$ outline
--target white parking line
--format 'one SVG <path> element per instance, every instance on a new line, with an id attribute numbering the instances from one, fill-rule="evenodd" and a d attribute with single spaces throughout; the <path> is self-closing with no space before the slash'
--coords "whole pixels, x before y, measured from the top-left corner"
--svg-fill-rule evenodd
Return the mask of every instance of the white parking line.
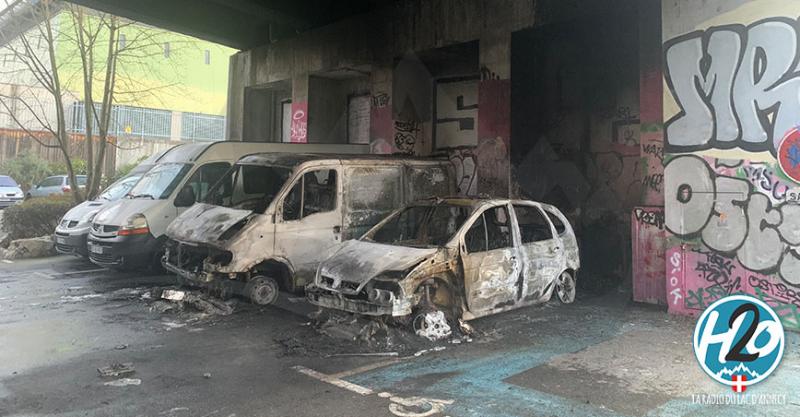
<path id="1" fill-rule="evenodd" d="M 299 372 L 316 379 L 350 391 L 365 396 L 374 393 L 371 389 L 357 385 L 329 375 L 321 373 L 311 369 L 301 366 L 294 366 L 293 369 Z"/>

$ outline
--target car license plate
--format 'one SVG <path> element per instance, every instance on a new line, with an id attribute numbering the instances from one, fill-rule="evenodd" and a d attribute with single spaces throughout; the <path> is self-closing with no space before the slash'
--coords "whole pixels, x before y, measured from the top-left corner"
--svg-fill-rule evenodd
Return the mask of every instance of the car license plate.
<path id="1" fill-rule="evenodd" d="M 94 245 L 90 245 L 89 248 L 90 252 L 97 254 L 102 254 L 103 252 L 103 248 L 100 246 Z"/>
<path id="2" fill-rule="evenodd" d="M 58 236 L 56 236 L 56 243 L 61 244 L 66 244 L 66 238 Z"/>

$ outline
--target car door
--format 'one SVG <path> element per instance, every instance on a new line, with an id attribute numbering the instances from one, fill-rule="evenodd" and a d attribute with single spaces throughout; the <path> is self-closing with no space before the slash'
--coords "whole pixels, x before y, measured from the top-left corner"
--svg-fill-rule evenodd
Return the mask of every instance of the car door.
<path id="1" fill-rule="evenodd" d="M 318 265 L 333 249 L 341 243 L 342 227 L 342 191 L 339 168 L 334 167 L 308 169 L 295 179 L 294 184 L 278 203 L 275 227 L 275 254 L 288 260 L 295 270 L 295 285 L 300 286 L 310 283 Z"/>
<path id="2" fill-rule="evenodd" d="M 478 317 L 488 314 L 495 310 L 512 306 L 516 303 L 521 274 L 518 251 L 513 236 L 513 228 L 508 205 L 504 204 L 486 209 L 475 219 L 464 234 L 461 246 L 461 256 L 468 309 L 473 316 Z"/>
<path id="3" fill-rule="evenodd" d="M 29 192 L 31 196 L 36 197 L 40 197 L 47 196 L 54 193 L 60 193 L 62 192 L 61 188 L 63 187 L 64 177 L 57 176 L 53 176 L 45 179 Z"/>
<path id="4" fill-rule="evenodd" d="M 520 252 L 522 263 L 523 286 L 519 290 L 518 297 L 533 301 L 540 297 L 554 281 L 563 268 L 565 261 L 563 247 L 560 237 L 554 233 L 554 228 L 548 217 L 541 208 L 535 204 L 513 204 L 515 223 L 519 232 L 520 246 Z"/>

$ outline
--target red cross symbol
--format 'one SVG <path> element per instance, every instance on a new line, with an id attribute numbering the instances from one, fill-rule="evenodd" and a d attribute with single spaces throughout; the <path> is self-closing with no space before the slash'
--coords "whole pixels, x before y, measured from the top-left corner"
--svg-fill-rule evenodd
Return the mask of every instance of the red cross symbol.
<path id="1" fill-rule="evenodd" d="M 742 384 L 743 382 L 747 381 L 747 376 L 745 375 L 733 375 L 731 380 L 735 383 L 732 386 L 732 390 L 735 392 L 740 393 L 744 392 L 747 389 L 746 385 Z"/>

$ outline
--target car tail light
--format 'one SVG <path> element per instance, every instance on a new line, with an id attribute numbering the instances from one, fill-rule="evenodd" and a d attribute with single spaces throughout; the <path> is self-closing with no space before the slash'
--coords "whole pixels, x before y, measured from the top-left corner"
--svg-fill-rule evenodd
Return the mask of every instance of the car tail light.
<path id="1" fill-rule="evenodd" d="M 71 187 L 67 185 L 68 186 L 63 186 L 62 188 L 62 192 L 67 193 L 71 191 Z"/>

